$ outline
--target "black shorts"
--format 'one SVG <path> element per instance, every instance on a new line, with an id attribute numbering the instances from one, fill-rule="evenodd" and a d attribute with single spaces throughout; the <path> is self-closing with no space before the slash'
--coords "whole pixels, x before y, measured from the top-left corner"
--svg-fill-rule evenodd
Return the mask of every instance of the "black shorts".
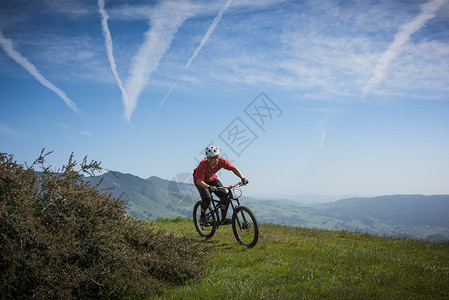
<path id="1" fill-rule="evenodd" d="M 210 204 L 212 200 L 212 196 L 209 189 L 207 188 L 203 188 L 197 185 L 196 186 L 197 188 L 201 197 L 202 201 L 201 207 L 205 210 L 207 209 Z M 223 187 L 223 184 L 217 179 L 214 180 L 209 182 L 206 182 L 206 184 L 213 186 L 219 187 Z M 213 192 L 221 199 L 225 198 L 227 194 L 224 190 L 220 189 L 216 190 L 218 191 Z"/>

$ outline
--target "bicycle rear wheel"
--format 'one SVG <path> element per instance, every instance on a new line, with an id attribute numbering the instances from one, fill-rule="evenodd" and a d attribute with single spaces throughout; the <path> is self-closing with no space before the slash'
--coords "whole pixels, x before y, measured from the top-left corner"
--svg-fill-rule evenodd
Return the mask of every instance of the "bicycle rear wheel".
<path id="1" fill-rule="evenodd" d="M 250 248 L 255 246 L 258 240 L 259 233 L 258 224 L 254 214 L 248 207 L 242 206 L 238 206 L 235 210 L 232 220 L 232 226 L 235 237 L 239 243 L 246 246 Z"/>
<path id="2" fill-rule="evenodd" d="M 203 201 L 199 201 L 194 205 L 193 214 L 193 219 L 195 227 L 198 233 L 203 237 L 210 238 L 215 234 L 216 228 L 214 225 L 217 223 L 215 215 L 211 212 L 210 205 L 209 207 L 206 211 L 206 219 L 208 220 L 209 226 L 204 226 L 200 224 L 201 208 L 201 202 Z"/>

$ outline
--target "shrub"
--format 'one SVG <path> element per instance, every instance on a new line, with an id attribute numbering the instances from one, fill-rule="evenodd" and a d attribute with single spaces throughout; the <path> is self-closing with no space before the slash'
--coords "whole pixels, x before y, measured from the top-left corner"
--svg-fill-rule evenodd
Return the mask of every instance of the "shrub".
<path id="1" fill-rule="evenodd" d="M 161 292 L 165 286 L 182 283 L 189 279 L 194 279 L 200 277 L 202 260 L 206 252 L 197 242 L 184 238 L 175 237 L 170 233 L 162 231 L 155 231 L 141 222 L 127 216 L 124 207 L 125 201 L 114 197 L 107 191 L 100 192 L 83 179 L 82 173 L 92 174 L 102 169 L 99 162 L 94 161 L 87 163 L 85 158 L 78 171 L 74 170 L 77 165 L 71 154 L 67 165 L 55 172 L 44 166 L 46 155 L 43 151 L 37 161 L 30 167 L 17 164 L 9 154 L 0 153 L 0 295 L 4 298 L 61 298 L 65 299 L 78 298 L 120 298 L 131 294 L 140 297 L 150 296 Z M 33 167 L 40 164 L 42 172 L 37 173 Z"/>

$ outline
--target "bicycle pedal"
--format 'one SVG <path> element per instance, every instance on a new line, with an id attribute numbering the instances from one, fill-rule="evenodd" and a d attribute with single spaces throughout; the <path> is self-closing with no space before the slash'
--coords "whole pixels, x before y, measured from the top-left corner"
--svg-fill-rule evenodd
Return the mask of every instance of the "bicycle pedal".
<path id="1" fill-rule="evenodd" d="M 232 224 L 232 220 L 230 218 L 226 218 L 222 220 L 221 225 L 228 225 Z"/>

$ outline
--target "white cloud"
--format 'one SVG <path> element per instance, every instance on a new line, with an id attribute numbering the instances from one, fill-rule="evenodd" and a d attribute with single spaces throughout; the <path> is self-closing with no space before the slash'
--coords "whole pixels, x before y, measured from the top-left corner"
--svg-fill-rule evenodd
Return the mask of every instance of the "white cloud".
<path id="1" fill-rule="evenodd" d="M 62 13 L 71 18 L 76 18 L 88 15 L 94 13 L 90 6 L 83 3 L 83 1 L 75 0 L 60 0 L 56 1 L 52 0 L 43 0 L 44 5 L 42 7 L 48 10 L 55 13 L 60 14 Z"/>
<path id="2" fill-rule="evenodd" d="M 361 49 L 361 45 L 370 44 L 369 40 L 363 37 L 356 38 L 344 37 L 334 37 L 318 33 L 305 34 L 301 32 L 289 31 L 277 38 L 278 42 L 277 48 L 270 48 L 268 52 L 263 48 L 256 52 L 249 48 L 242 51 L 237 55 L 231 50 L 232 55 L 220 53 L 225 57 L 220 57 L 219 61 L 203 60 L 203 69 L 207 63 L 216 65 L 208 75 L 220 82 L 231 82 L 255 85 L 268 85 L 273 88 L 310 92 L 309 98 L 330 100 L 336 96 L 351 96 L 358 97 L 361 89 L 365 83 L 364 79 L 369 75 L 368 71 L 371 66 L 372 56 L 366 54 L 365 49 Z"/>
<path id="3" fill-rule="evenodd" d="M 219 31 L 214 33 L 213 40 L 186 76 L 193 83 L 232 87 L 247 86 L 294 91 L 299 92 L 303 99 L 339 100 L 362 101 L 363 90 L 373 73 L 379 53 L 389 45 L 389 38 L 393 39 L 395 30 L 406 20 L 412 20 L 415 16 L 410 14 L 414 10 L 402 3 L 380 3 L 375 5 L 359 3 L 346 7 L 336 7 L 333 1 L 319 1 L 316 7 L 308 3 L 290 10 L 286 6 L 270 11 L 269 18 L 264 11 L 255 11 L 248 15 L 240 15 L 234 10 L 223 20 Z M 420 90 L 421 97 L 433 87 L 437 89 L 429 99 L 443 99 L 449 85 L 447 45 L 444 40 L 436 41 L 430 37 L 419 44 L 411 45 L 407 43 L 401 48 L 408 57 L 399 57 L 391 62 L 398 65 L 391 68 L 389 76 L 394 76 L 394 80 L 383 83 L 382 93 L 387 96 L 393 94 L 384 87 L 394 89 L 395 95 L 410 96 Z"/>
<path id="4" fill-rule="evenodd" d="M 421 42 L 413 44 L 409 43 L 402 48 L 400 57 L 391 62 L 387 76 L 388 80 L 384 80 L 382 84 L 382 89 L 372 90 L 371 93 L 394 94 L 399 94 L 403 97 L 421 99 L 448 100 L 447 96 L 449 92 L 449 43 L 443 43 L 439 41 L 430 41 L 424 40 Z"/>
<path id="5" fill-rule="evenodd" d="M 19 135 L 19 133 L 14 129 L 8 126 L 4 125 L 0 123 L 0 133 L 1 135 L 10 136 L 15 135 Z"/>
<path id="6" fill-rule="evenodd" d="M 123 5 L 112 7 L 108 10 L 110 17 L 115 20 L 133 21 L 140 20 L 148 20 L 148 16 L 152 15 L 157 5 L 151 4 L 137 4 L 133 5 L 129 4 L 123 4 Z M 227 0 L 216 1 L 202 0 L 188 1 L 184 0 L 176 1 L 176 8 L 179 10 L 189 10 L 194 8 L 196 17 L 209 15 L 215 13 L 226 5 Z M 249 0 L 241 0 L 237 1 L 234 1 L 228 6 L 237 9 L 241 13 L 245 13 L 269 7 L 287 1 L 283 0 L 261 0 L 257 1 Z M 168 2 L 174 2 L 172 0 Z"/>
<path id="7" fill-rule="evenodd" d="M 81 134 L 88 137 L 94 137 L 93 133 L 89 131 L 81 131 Z"/>

